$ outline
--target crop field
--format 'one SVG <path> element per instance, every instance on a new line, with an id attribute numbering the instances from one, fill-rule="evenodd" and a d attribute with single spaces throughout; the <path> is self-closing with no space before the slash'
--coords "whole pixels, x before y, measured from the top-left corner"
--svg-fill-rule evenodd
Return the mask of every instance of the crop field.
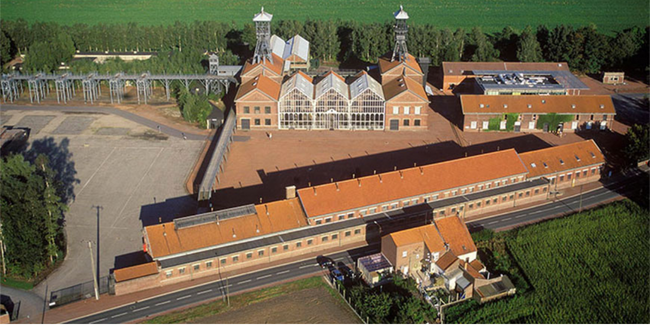
<path id="1" fill-rule="evenodd" d="M 474 302 L 449 307 L 447 321 L 461 323 L 650 323 L 650 287 L 648 280 L 650 273 L 650 218 L 647 211 L 627 200 L 564 218 L 550 221 L 497 235 L 496 239 L 504 238 L 508 251 L 530 285 L 514 297 L 481 306 Z"/>
<path id="2" fill-rule="evenodd" d="M 534 26 L 544 24 L 551 27 L 560 24 L 583 26 L 593 23 L 603 32 L 608 33 L 635 26 L 647 26 L 649 10 L 647 0 L 630 0 L 624 1 L 604 0 L 437 0 L 269 0 L 262 2 L 266 10 L 279 20 L 331 19 L 356 20 L 362 22 L 384 22 L 392 19 L 391 13 L 402 3 L 411 17 L 410 22 L 420 24 L 428 23 L 440 27 L 456 28 L 461 27 L 468 29 L 478 25 L 488 32 L 500 31 L 507 25 L 520 29 L 529 24 Z M 253 14 L 259 12 L 261 2 L 240 0 L 107 0 L 100 1 L 87 0 L 2 0 L 1 18 L 11 20 L 23 18 L 29 22 L 40 21 L 53 21 L 64 24 L 84 23 L 88 24 L 136 22 L 143 25 L 167 25 L 177 21 L 209 20 L 234 22 L 240 25 L 251 21 Z"/>

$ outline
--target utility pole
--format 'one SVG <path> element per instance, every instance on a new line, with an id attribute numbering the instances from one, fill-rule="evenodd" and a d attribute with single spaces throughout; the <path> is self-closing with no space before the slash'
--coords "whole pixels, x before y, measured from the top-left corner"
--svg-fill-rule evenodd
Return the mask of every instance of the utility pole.
<path id="1" fill-rule="evenodd" d="M 88 245 L 90 253 L 91 261 L 92 274 L 94 283 L 94 287 L 95 295 L 96 300 L 99 300 L 99 295 L 98 284 L 96 274 L 94 261 L 92 249 L 92 242 L 90 241 L 89 240 Z"/>

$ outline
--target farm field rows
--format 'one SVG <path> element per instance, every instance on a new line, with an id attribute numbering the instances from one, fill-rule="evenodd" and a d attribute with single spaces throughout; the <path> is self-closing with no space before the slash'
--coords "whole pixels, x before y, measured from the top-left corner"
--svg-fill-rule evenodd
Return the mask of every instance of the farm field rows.
<path id="1" fill-rule="evenodd" d="M 544 24 L 551 26 L 563 23 L 581 27 L 593 23 L 603 32 L 608 33 L 635 26 L 647 26 L 649 10 L 646 0 L 613 1 L 609 0 L 563 0 L 559 1 L 537 0 L 468 0 L 464 1 L 440 0 L 433 2 L 429 0 L 331 0 L 327 1 L 313 0 L 268 0 L 263 3 L 267 11 L 273 13 L 276 20 L 334 19 L 355 20 L 362 22 L 384 22 L 392 19 L 391 14 L 401 3 L 409 13 L 411 23 L 422 24 L 427 23 L 440 27 L 456 28 L 461 27 L 468 29 L 478 25 L 488 32 L 500 31 L 507 25 L 520 29 L 529 24 L 534 26 Z M 177 21 L 209 20 L 234 22 L 240 25 L 250 22 L 253 14 L 259 11 L 260 2 L 237 0 L 233 1 L 227 0 L 121 0 L 99 1 L 77 0 L 54 1 L 46 0 L 3 0 L 1 18 L 11 20 L 23 18 L 29 22 L 42 21 L 52 21 L 64 24 L 84 23 L 88 24 L 136 22 L 143 25 L 167 25 Z"/>
<path id="2" fill-rule="evenodd" d="M 648 280 L 650 269 L 650 243 L 649 239 L 650 219 L 648 211 L 627 200 L 593 210 L 499 234 L 491 240 L 505 240 L 506 252 L 494 253 L 494 256 L 510 255 L 530 287 L 517 285 L 520 290 L 515 297 L 486 304 L 481 306 L 474 302 L 449 307 L 447 321 L 460 323 L 650 323 L 650 290 Z"/>

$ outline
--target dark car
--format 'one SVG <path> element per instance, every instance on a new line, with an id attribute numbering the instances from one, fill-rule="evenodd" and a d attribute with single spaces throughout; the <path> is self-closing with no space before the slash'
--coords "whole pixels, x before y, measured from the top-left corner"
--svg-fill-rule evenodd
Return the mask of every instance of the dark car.
<path id="1" fill-rule="evenodd" d="M 344 276 L 349 278 L 352 279 L 354 278 L 354 271 L 351 269 L 346 265 L 339 265 L 338 269 Z"/>
<path id="2" fill-rule="evenodd" d="M 322 267 L 320 268 L 325 268 L 333 266 L 334 263 L 332 259 L 321 255 L 317 257 L 317 263 Z"/>

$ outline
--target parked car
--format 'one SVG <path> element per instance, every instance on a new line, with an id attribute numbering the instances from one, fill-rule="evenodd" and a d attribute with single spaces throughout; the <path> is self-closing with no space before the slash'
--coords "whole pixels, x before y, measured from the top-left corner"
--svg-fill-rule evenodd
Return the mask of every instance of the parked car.
<path id="1" fill-rule="evenodd" d="M 338 269 L 332 268 L 330 270 L 330 274 L 333 279 L 340 281 L 344 281 L 344 279 L 345 279 L 343 275 Z"/>
<path id="2" fill-rule="evenodd" d="M 326 268 L 333 266 L 334 262 L 331 258 L 320 255 L 320 256 L 317 257 L 317 262 L 323 269 Z"/>
<path id="3" fill-rule="evenodd" d="M 354 279 L 355 275 L 353 270 L 351 269 L 346 265 L 342 263 L 339 263 L 338 266 L 339 271 L 346 277 L 352 279 Z"/>

